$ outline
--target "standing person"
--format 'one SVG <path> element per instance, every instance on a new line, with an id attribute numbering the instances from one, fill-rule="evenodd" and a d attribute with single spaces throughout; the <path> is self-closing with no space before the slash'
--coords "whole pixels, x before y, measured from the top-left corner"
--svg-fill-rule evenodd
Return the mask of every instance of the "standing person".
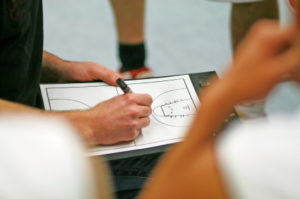
<path id="1" fill-rule="evenodd" d="M 216 137 L 212 136 L 220 127 L 225 119 L 233 109 L 235 105 L 246 101 L 260 99 L 266 97 L 274 87 L 287 78 L 300 84 L 300 1 L 298 1 L 297 23 L 284 28 L 279 27 L 278 22 L 266 20 L 257 23 L 251 30 L 236 50 L 232 65 L 222 78 L 215 81 L 200 94 L 201 104 L 194 122 L 184 141 L 173 148 L 158 165 L 151 180 L 140 197 L 141 199 L 190 198 L 246 199 L 259 198 L 269 199 L 300 198 L 298 183 L 300 175 L 299 171 L 300 161 L 299 157 L 300 145 L 299 125 L 300 117 L 300 112 L 287 116 L 283 116 L 253 123 L 248 126 L 240 126 L 234 129 L 229 129 Z"/>
<path id="2" fill-rule="evenodd" d="M 144 29 L 145 7 L 145 0 L 111 0 L 111 5 L 113 9 L 118 34 L 118 48 L 119 58 L 121 62 L 121 67 L 118 72 L 123 75 L 127 79 L 132 79 L 148 77 L 152 77 L 153 74 L 150 68 L 146 66 L 146 49 Z"/>

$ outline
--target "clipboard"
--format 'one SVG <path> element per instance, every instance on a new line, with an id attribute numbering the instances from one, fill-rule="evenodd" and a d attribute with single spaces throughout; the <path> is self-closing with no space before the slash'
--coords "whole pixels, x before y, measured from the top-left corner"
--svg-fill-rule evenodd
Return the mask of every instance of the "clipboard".
<path id="1" fill-rule="evenodd" d="M 150 147 L 146 146 L 146 148 L 139 149 L 132 149 L 127 151 L 123 148 L 124 151 L 120 152 L 116 152 L 103 155 L 109 160 L 123 159 L 127 158 L 134 157 L 156 153 L 160 153 L 164 152 L 168 149 L 171 144 L 162 142 L 163 143 L 153 147 L 150 144 Z M 210 71 L 208 72 L 196 73 L 188 74 L 184 74 L 184 75 L 189 77 L 190 86 L 189 87 L 190 89 L 194 88 L 195 92 L 198 93 L 202 88 L 208 86 L 209 84 L 209 79 L 213 78 L 212 77 L 212 76 L 216 76 L 216 72 L 214 71 Z M 178 77 L 183 75 L 176 75 L 172 76 L 164 76 L 160 77 L 150 78 L 139 79 L 138 81 L 143 80 L 145 81 L 141 84 L 147 83 L 147 81 L 151 81 L 152 79 L 158 82 L 161 81 L 166 81 L 166 79 L 171 78 L 173 82 L 175 77 L 175 79 Z M 125 80 L 129 83 L 135 84 L 133 83 L 137 81 L 137 80 Z M 50 102 L 48 102 L 48 110 L 53 110 L 51 108 Z M 45 94 L 45 90 L 44 92 L 41 85 L 41 92 Z M 153 131 L 151 132 L 156 132 L 157 135 L 162 135 L 157 133 L 157 131 Z M 197 95 L 193 97 L 198 99 L 198 96 Z M 44 100 L 45 102 L 45 96 L 43 96 Z M 188 78 L 186 77 L 186 81 Z M 47 91 L 47 95 L 48 97 L 48 93 Z M 146 134 L 144 135 L 148 135 L 150 134 Z M 51 85 L 50 88 L 48 89 L 51 89 Z M 67 85 L 69 84 L 64 84 Z M 50 109 L 49 108 L 50 105 Z"/>

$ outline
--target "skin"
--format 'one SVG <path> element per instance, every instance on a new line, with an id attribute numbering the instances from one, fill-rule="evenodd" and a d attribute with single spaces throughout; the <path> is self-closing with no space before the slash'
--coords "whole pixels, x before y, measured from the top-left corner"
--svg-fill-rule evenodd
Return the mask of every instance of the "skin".
<path id="1" fill-rule="evenodd" d="M 150 121 L 149 116 L 152 112 L 151 107 L 152 99 L 150 95 L 146 94 L 139 94 L 129 93 L 124 95 L 118 96 L 98 104 L 96 107 L 83 111 L 55 112 L 45 111 L 8 101 L 0 99 L 0 112 L 16 112 L 20 113 L 25 112 L 32 112 L 38 114 L 63 117 L 76 127 L 80 135 L 90 144 L 94 145 L 98 144 L 107 145 L 115 144 L 120 142 L 133 140 L 139 135 L 140 129 L 149 125 Z M 116 86 L 115 79 L 123 77 L 113 71 L 101 65 L 90 62 L 72 62 L 63 60 L 49 53 L 45 52 L 43 54 L 43 64 L 42 81 L 47 82 L 87 81 L 102 80 L 107 83 Z"/>
<path id="2" fill-rule="evenodd" d="M 111 0 L 111 6 L 112 6 L 115 18 L 115 22 L 117 27 L 118 33 L 118 38 L 120 43 L 127 44 L 138 44 L 144 41 L 144 22 L 145 4 L 145 0 Z"/>
<path id="3" fill-rule="evenodd" d="M 289 0 L 290 5 L 294 8 L 298 5 L 295 4 L 298 3 L 294 0 Z"/>
<path id="4" fill-rule="evenodd" d="M 233 109 L 235 105 L 247 101 L 260 99 L 264 97 L 279 83 L 287 77 L 294 78 L 295 81 L 299 80 L 300 74 L 300 32 L 298 27 L 294 24 L 285 28 L 280 28 L 278 22 L 265 20 L 256 23 L 244 40 L 237 49 L 232 64 L 222 78 L 213 82 L 211 86 L 205 89 L 200 95 L 201 106 L 184 142 L 177 145 L 166 154 L 154 172 L 152 180 L 148 183 L 139 198 L 145 199 L 156 198 L 214 198 L 225 199 L 230 197 L 218 166 L 218 162 L 215 153 L 215 138 L 211 135 L 219 129 L 225 119 Z"/>
<path id="5" fill-rule="evenodd" d="M 103 81 L 111 85 L 117 86 L 115 80 L 118 78 L 123 78 L 122 76 L 110 69 L 102 65 L 92 62 L 79 62 L 67 61 L 63 60 L 52 54 L 48 52 L 44 51 L 43 54 L 43 59 L 42 66 L 43 64 L 41 82 L 44 83 L 59 82 L 61 83 L 73 81 L 92 81 L 101 79 Z"/>

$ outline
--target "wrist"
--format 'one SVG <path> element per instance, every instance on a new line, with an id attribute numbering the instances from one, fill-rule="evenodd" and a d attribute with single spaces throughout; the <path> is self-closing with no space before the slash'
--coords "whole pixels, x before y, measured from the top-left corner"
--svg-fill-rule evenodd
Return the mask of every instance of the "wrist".
<path id="1" fill-rule="evenodd" d="M 86 110 L 82 111 L 76 111 L 64 112 L 62 113 L 64 118 L 66 118 L 77 130 L 84 140 L 89 140 L 92 134 L 92 129 L 90 124 L 91 118 L 90 114 L 91 115 L 89 110 Z"/>
<path id="2" fill-rule="evenodd" d="M 60 82 L 66 82 L 74 80 L 71 77 L 71 73 L 72 71 L 71 66 L 72 68 L 72 63 L 69 61 L 61 60 L 61 63 L 59 67 L 60 75 Z"/>
<path id="3" fill-rule="evenodd" d="M 229 108 L 233 108 L 235 105 L 239 103 L 239 101 L 232 85 L 234 83 L 230 81 L 228 81 L 219 80 L 213 84 L 205 90 L 200 94 L 200 100 L 202 105 L 212 104 L 214 106 L 225 106 Z"/>
<path id="4" fill-rule="evenodd" d="M 190 140 L 189 144 L 193 143 L 197 145 L 201 142 L 207 140 L 207 138 L 210 138 L 215 134 L 220 131 L 225 120 L 232 112 L 236 103 L 233 90 L 232 90 L 230 85 L 227 84 L 221 80 L 217 80 L 209 86 L 203 90 L 200 94 L 200 106 L 197 115 L 191 128 L 192 129 L 186 138 L 186 140 Z"/>

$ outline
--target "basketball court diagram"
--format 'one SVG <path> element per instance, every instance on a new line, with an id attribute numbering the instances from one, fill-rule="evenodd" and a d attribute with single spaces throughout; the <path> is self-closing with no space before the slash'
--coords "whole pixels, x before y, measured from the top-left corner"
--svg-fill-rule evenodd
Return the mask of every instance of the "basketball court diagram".
<path id="1" fill-rule="evenodd" d="M 112 146 L 99 147 L 96 151 L 97 154 L 104 154 L 112 152 L 120 152 L 128 150 L 134 150 L 138 148 L 146 148 L 180 141 L 183 138 L 187 128 L 194 117 L 196 113 L 198 103 L 199 103 L 197 95 L 192 85 L 188 76 L 179 77 L 160 78 L 154 78 L 142 80 L 132 80 L 127 82 L 127 83 L 134 93 L 146 93 L 152 96 L 153 101 L 152 106 L 152 113 L 150 117 L 150 125 L 144 129 L 140 137 L 134 141 L 129 143 Z M 96 83 L 57 84 L 41 85 L 41 89 L 45 107 L 46 110 L 59 111 L 84 110 L 96 106 L 98 103 L 123 94 L 120 88 L 109 86 L 103 83 Z"/>

